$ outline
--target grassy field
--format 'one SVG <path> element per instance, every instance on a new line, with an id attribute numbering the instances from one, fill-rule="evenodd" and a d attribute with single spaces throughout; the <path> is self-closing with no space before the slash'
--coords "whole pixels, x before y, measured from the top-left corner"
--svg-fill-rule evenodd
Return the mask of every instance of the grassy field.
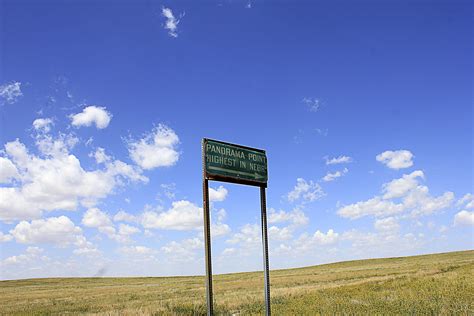
<path id="1" fill-rule="evenodd" d="M 303 268 L 271 271 L 272 311 L 274 315 L 361 314 L 474 315 L 474 251 L 457 252 L 401 258 L 363 260 L 337 263 Z M 88 314 L 111 315 L 201 315 L 206 314 L 204 276 L 190 277 L 144 278 L 73 278 L 35 279 L 0 282 L 0 315 Z M 261 272 L 214 275 L 214 291 L 216 315 L 258 315 L 264 313 L 263 298 L 263 277 Z"/>

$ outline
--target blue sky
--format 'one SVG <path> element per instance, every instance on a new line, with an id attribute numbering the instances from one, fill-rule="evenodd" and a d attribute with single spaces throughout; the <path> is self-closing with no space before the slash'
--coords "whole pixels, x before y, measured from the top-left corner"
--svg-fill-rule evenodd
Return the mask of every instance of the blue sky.
<path id="1" fill-rule="evenodd" d="M 472 249 L 474 243 L 473 220 L 472 4 L 467 1 L 339 1 L 335 2 L 283 1 L 137 1 L 103 2 L 54 1 L 1 1 L 0 99 L 0 279 L 57 276 L 115 276 L 203 274 L 201 138 L 206 137 L 267 149 L 269 172 L 268 195 L 271 268 L 284 268 L 344 260 Z M 215 273 L 262 269 L 258 188 L 212 182 L 213 261 Z"/>

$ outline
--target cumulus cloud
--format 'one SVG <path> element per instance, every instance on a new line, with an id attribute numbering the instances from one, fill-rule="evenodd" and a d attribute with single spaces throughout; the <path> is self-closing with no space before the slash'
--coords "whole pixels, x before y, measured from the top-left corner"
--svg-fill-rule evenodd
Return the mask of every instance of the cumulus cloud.
<path id="1" fill-rule="evenodd" d="M 293 231 L 292 229 L 288 227 L 284 227 L 270 226 L 268 229 L 268 235 L 270 240 L 275 241 L 284 241 L 292 239 L 293 235 Z"/>
<path id="2" fill-rule="evenodd" d="M 320 109 L 321 105 L 321 103 L 319 99 L 314 98 L 304 97 L 302 101 L 307 107 L 310 112 L 316 112 Z"/>
<path id="3" fill-rule="evenodd" d="M 268 223 L 273 224 L 279 223 L 288 222 L 295 226 L 302 226 L 308 224 L 309 219 L 301 209 L 297 208 L 287 213 L 283 210 L 277 211 L 273 209 L 269 209 L 268 219 Z"/>
<path id="4" fill-rule="evenodd" d="M 399 230 L 400 226 L 396 218 L 392 217 L 386 217 L 388 218 L 381 219 L 377 219 L 374 224 L 375 229 L 380 232 L 382 233 L 386 233 L 388 234 L 397 232 Z"/>
<path id="5" fill-rule="evenodd" d="M 298 178 L 297 183 L 292 191 L 288 193 L 287 197 L 290 202 L 293 202 L 302 199 L 305 201 L 311 202 L 316 200 L 324 196 L 325 194 L 319 184 L 312 181 L 307 182 L 304 178 Z"/>
<path id="6" fill-rule="evenodd" d="M 294 242 L 295 248 L 301 251 L 306 251 L 312 248 L 332 245 L 336 243 L 340 238 L 339 233 L 337 233 L 332 229 L 330 229 L 325 233 L 318 230 L 312 235 L 306 234 L 308 233 L 304 233 Z"/>
<path id="7" fill-rule="evenodd" d="M 228 248 L 226 248 L 222 251 L 221 256 L 231 256 L 235 254 L 236 254 L 237 250 L 236 248 L 230 247 Z"/>
<path id="8" fill-rule="evenodd" d="M 377 217 L 383 217 L 402 213 L 404 210 L 404 206 L 401 204 L 396 204 L 390 201 L 384 200 L 379 197 L 375 197 L 366 201 L 362 201 L 339 208 L 337 212 L 339 216 L 352 219 L 356 219 L 365 216 L 371 215 Z"/>
<path id="9" fill-rule="evenodd" d="M 158 127 L 154 128 L 151 133 L 146 134 L 143 138 L 137 141 L 128 140 L 128 148 L 130 156 L 134 162 L 144 169 L 153 169 L 159 167 L 164 167 L 173 166 L 179 160 L 179 152 L 175 149 L 179 143 L 179 139 L 175 132 L 170 128 L 160 123 Z"/>
<path id="10" fill-rule="evenodd" d="M 410 191 L 415 189 L 418 185 L 418 178 L 424 179 L 424 173 L 420 170 L 416 170 L 410 174 L 401 176 L 403 178 L 395 179 L 388 183 L 383 185 L 383 191 L 384 193 L 383 198 L 386 199 L 399 198 L 404 196 Z"/>
<path id="11" fill-rule="evenodd" d="M 95 228 L 107 226 L 111 226 L 113 224 L 112 223 L 109 216 L 104 212 L 97 208 L 91 208 L 86 211 L 83 216 L 82 220 L 82 224 L 87 227 L 95 227 Z"/>
<path id="12" fill-rule="evenodd" d="M 328 172 L 322 179 L 322 180 L 326 182 L 330 182 L 335 180 L 340 177 L 344 175 L 349 171 L 347 170 L 349 169 L 345 168 L 341 171 L 337 171 L 333 173 Z"/>
<path id="13" fill-rule="evenodd" d="M 38 118 L 33 121 L 33 126 L 36 131 L 48 133 L 51 129 L 51 125 L 53 125 L 54 124 L 52 119 L 50 118 Z"/>
<path id="14" fill-rule="evenodd" d="M 3 266 L 14 265 L 16 266 L 35 261 L 42 260 L 46 260 L 50 259 L 45 256 L 39 256 L 45 251 L 42 248 L 29 246 L 23 254 L 12 256 L 7 258 L 0 262 L 1 263 L 0 268 L 3 264 Z"/>
<path id="15" fill-rule="evenodd" d="M 2 166 L 2 175 L 14 176 L 18 179 L 13 187 L 0 187 L 0 219 L 5 221 L 34 219 L 40 217 L 43 211 L 64 210 L 76 210 L 79 205 L 90 207 L 113 192 L 116 187 L 123 185 L 124 181 L 145 182 L 149 180 L 141 174 L 141 170 L 118 160 L 106 162 L 104 168 L 88 171 L 83 169 L 78 158 L 69 152 L 77 140 L 72 137 L 63 135 L 57 138 L 48 135 L 37 136 L 36 143 L 41 155 L 30 154 L 25 145 L 18 140 L 13 141 L 5 144 L 5 153 L 14 165 L 19 175 L 15 175 L 10 164 L 3 158 L 3 163 L 10 165 L 5 172 Z"/>
<path id="16" fill-rule="evenodd" d="M 128 246 L 126 247 L 122 247 L 118 249 L 118 252 L 128 257 L 133 257 L 142 259 L 153 260 L 155 259 L 154 255 L 157 251 L 151 248 L 144 246 Z"/>
<path id="17" fill-rule="evenodd" d="M 270 224 L 268 228 L 268 234 L 271 248 L 274 242 L 288 242 L 292 240 L 294 232 L 300 227 L 305 225 L 310 221 L 304 212 L 298 207 L 289 212 L 283 211 L 284 210 L 277 211 L 271 208 L 268 215 L 268 223 Z M 225 242 L 231 244 L 238 245 L 238 252 L 242 255 L 248 255 L 257 249 L 261 244 L 261 229 L 260 224 L 254 223 L 256 224 L 245 224 Z M 283 226 L 280 224 L 286 224 Z"/>
<path id="18" fill-rule="evenodd" d="M 209 198 L 211 202 L 220 202 L 225 200 L 227 196 L 228 192 L 227 189 L 222 186 L 219 186 L 217 189 L 209 188 Z"/>
<path id="19" fill-rule="evenodd" d="M 128 236 L 139 233 L 141 231 L 137 227 L 126 224 L 121 224 L 123 223 L 119 224 L 119 231 L 118 229 L 119 235 L 125 236 Z"/>
<path id="20" fill-rule="evenodd" d="M 167 31 L 168 29 L 168 34 L 172 37 L 177 38 L 178 36 L 177 29 L 179 22 L 180 24 L 180 19 L 177 19 L 174 15 L 171 9 L 163 7 L 162 10 L 162 16 L 166 18 L 165 24 L 164 27 Z M 182 14 L 180 18 L 183 16 Z"/>
<path id="21" fill-rule="evenodd" d="M 325 245 L 332 244 L 336 242 L 338 240 L 339 234 L 335 232 L 334 231 L 333 229 L 329 229 L 325 235 L 324 233 L 319 231 L 319 230 L 315 232 L 312 239 L 313 239 L 316 244 Z"/>
<path id="22" fill-rule="evenodd" d="M 98 164 L 99 164 L 111 161 L 111 157 L 106 154 L 104 148 L 98 147 L 95 152 L 90 154 L 89 156 L 94 158 Z"/>
<path id="23" fill-rule="evenodd" d="M 9 234 L 5 234 L 2 232 L 0 232 L 0 242 L 7 242 L 12 240 L 13 238 L 13 236 Z"/>
<path id="24" fill-rule="evenodd" d="M 107 127 L 111 121 L 112 115 L 111 113 L 107 111 L 105 107 L 91 105 L 83 109 L 81 113 L 70 115 L 71 120 L 73 126 L 77 127 L 84 126 L 90 126 L 94 123 L 97 129 L 103 129 Z"/>
<path id="25" fill-rule="evenodd" d="M 146 211 L 141 215 L 141 224 L 146 228 L 154 228 L 170 230 L 192 230 L 200 228 L 202 226 L 203 216 L 202 210 L 203 209 L 188 201 L 183 200 L 179 201 L 172 202 L 172 207 L 168 210 L 164 212 Z"/>
<path id="26" fill-rule="evenodd" d="M 138 220 L 138 218 L 134 215 L 128 213 L 124 211 L 120 211 L 114 215 L 113 220 L 117 222 L 137 222 Z"/>
<path id="27" fill-rule="evenodd" d="M 454 221 L 455 226 L 459 226 L 463 225 L 470 226 L 474 226 L 474 212 L 472 212 L 465 210 L 463 210 L 455 214 Z"/>
<path id="28" fill-rule="evenodd" d="M 195 237 L 196 238 L 191 238 L 180 241 L 181 242 L 172 241 L 168 243 L 160 249 L 165 253 L 170 256 L 172 260 L 177 261 L 193 261 L 196 254 L 196 250 L 200 250 L 204 248 L 204 244 L 202 239 Z"/>
<path id="29" fill-rule="evenodd" d="M 99 251 L 95 245 L 94 245 L 83 236 L 79 236 L 74 243 L 75 247 L 77 248 L 73 250 L 74 255 L 93 257 L 99 256 L 101 252 Z"/>
<path id="30" fill-rule="evenodd" d="M 446 208 L 450 206 L 455 198 L 453 192 L 446 192 L 436 198 L 430 195 L 428 187 L 419 183 L 419 179 L 424 179 L 424 174 L 420 169 L 407 175 L 403 175 L 402 178 L 392 180 L 392 181 L 383 185 L 382 188 L 383 196 L 376 196 L 366 201 L 362 201 L 339 208 L 337 212 L 340 216 L 352 219 L 356 219 L 365 216 L 372 216 L 380 218 L 389 216 L 398 215 L 408 211 L 412 217 L 425 216 Z M 398 202 L 398 199 L 402 200 Z"/>
<path id="31" fill-rule="evenodd" d="M 82 235 L 82 231 L 80 227 L 75 226 L 73 222 L 67 216 L 62 216 L 58 217 L 52 217 L 45 219 L 34 220 L 30 222 L 22 221 L 13 229 L 10 232 L 17 242 L 29 244 L 36 243 L 48 243 L 60 245 L 66 245 L 75 241 L 77 237 Z"/>
<path id="32" fill-rule="evenodd" d="M 406 150 L 399 150 L 395 151 L 386 151 L 376 156 L 376 160 L 384 164 L 388 167 L 392 169 L 401 169 L 411 167 L 413 164 L 412 158 L 414 157 L 410 151 Z"/>
<path id="33" fill-rule="evenodd" d="M 451 206 L 454 200 L 454 193 L 448 191 L 437 197 L 434 197 L 429 194 L 429 187 L 420 185 L 413 190 L 408 193 L 403 199 L 403 203 L 406 209 L 411 210 L 411 215 L 414 217 L 430 215 L 436 212 L 447 208 Z"/>
<path id="34" fill-rule="evenodd" d="M 13 180 L 19 178 L 19 174 L 17 169 L 15 165 L 7 158 L 3 157 L 0 157 L 0 183 L 9 183 Z"/>
<path id="35" fill-rule="evenodd" d="M 326 165 L 340 164 L 345 163 L 350 163 L 354 160 L 351 157 L 342 155 L 341 156 L 332 158 L 330 159 L 327 157 L 325 157 L 326 163 Z"/>
<path id="36" fill-rule="evenodd" d="M 163 191 L 165 196 L 169 199 L 173 199 L 175 198 L 176 184 L 174 183 L 170 183 L 168 184 L 161 184 L 160 187 L 161 187 Z"/>
<path id="37" fill-rule="evenodd" d="M 238 232 L 234 234 L 230 239 L 226 240 L 227 243 L 234 244 L 241 244 L 245 247 L 250 248 L 257 246 L 261 241 L 261 230 L 258 224 L 245 224 Z"/>
<path id="38" fill-rule="evenodd" d="M 136 227 L 129 225 L 121 223 L 119 226 L 118 231 L 116 228 L 108 214 L 104 212 L 97 208 L 92 208 L 87 210 L 83 216 L 82 222 L 84 226 L 88 227 L 97 228 L 100 232 L 104 234 L 111 239 L 121 243 L 127 243 L 131 242 L 130 236 L 141 231 Z"/>
<path id="39" fill-rule="evenodd" d="M 218 237 L 226 235 L 232 231 L 228 225 L 221 222 L 216 222 L 218 223 L 211 223 L 211 237 Z"/>
<path id="40" fill-rule="evenodd" d="M 4 84 L 0 86 L 0 98 L 5 102 L 9 104 L 12 104 L 16 102 L 23 94 L 21 90 L 21 83 L 19 82 L 14 82 L 10 83 Z"/>
<path id="41" fill-rule="evenodd" d="M 375 233 L 371 232 L 363 232 L 355 230 L 350 230 L 342 234 L 341 240 L 347 241 L 351 243 L 351 249 L 352 257 L 361 257 L 390 256 L 395 256 L 405 252 L 411 253 L 413 250 L 418 249 L 424 242 L 422 237 L 409 233 L 402 235 L 398 233 L 394 232 L 389 233 L 385 232 L 379 232 Z"/>
<path id="42" fill-rule="evenodd" d="M 474 208 L 474 195 L 470 193 L 466 193 L 462 198 L 458 200 L 457 205 L 458 206 L 463 206 L 464 204 L 464 208 L 469 209 L 470 209 Z M 1 179 L 1 175 L 0 177 Z M 1 162 L 0 164 L 1 165 Z M 0 168 L 1 170 L 1 167 Z"/>

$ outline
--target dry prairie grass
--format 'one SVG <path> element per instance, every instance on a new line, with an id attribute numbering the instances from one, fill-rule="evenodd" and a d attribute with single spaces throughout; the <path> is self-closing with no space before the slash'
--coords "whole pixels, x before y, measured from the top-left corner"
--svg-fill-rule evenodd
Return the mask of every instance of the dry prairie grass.
<path id="1" fill-rule="evenodd" d="M 474 315 L 474 251 L 457 252 L 400 258 L 361 260 L 294 269 L 271 271 L 272 310 L 274 315 L 361 314 Z M 5 315 L 95 314 L 100 315 L 202 315 L 206 314 L 204 276 L 189 277 L 143 278 L 60 278 L 0 281 L 0 314 Z M 263 274 L 259 272 L 214 275 L 214 292 L 216 315 L 259 315 L 264 313 L 263 296 Z"/>

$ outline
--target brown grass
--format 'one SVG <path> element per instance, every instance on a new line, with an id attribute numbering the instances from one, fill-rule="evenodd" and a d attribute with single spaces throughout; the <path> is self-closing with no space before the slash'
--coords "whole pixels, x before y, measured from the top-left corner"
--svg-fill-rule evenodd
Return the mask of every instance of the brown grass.
<path id="1" fill-rule="evenodd" d="M 361 260 L 294 269 L 271 271 L 272 310 L 274 315 L 361 314 L 474 315 L 474 250 L 450 253 L 400 258 Z M 0 281 L 0 314 L 6 315 L 94 314 L 103 315 L 202 315 L 206 314 L 204 276 L 189 277 L 137 278 L 59 278 Z M 259 272 L 214 275 L 214 293 L 216 314 L 229 315 L 259 315 L 264 313 L 263 296 L 263 274 Z"/>

